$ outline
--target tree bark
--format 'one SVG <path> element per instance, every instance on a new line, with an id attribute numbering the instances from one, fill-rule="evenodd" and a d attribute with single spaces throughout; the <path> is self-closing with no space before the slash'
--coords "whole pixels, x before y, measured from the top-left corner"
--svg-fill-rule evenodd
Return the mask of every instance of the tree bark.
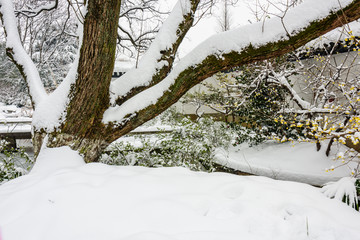
<path id="1" fill-rule="evenodd" d="M 104 112 L 109 106 L 109 87 L 114 67 L 117 35 L 118 22 L 120 11 L 121 0 L 88 0 L 87 11 L 84 22 L 83 39 L 80 54 L 80 58 L 77 72 L 78 74 L 75 84 L 71 86 L 70 96 L 69 97 L 70 101 L 66 115 L 66 120 L 59 130 L 48 134 L 47 145 L 49 147 L 69 146 L 83 155 L 86 162 L 90 162 L 97 161 L 102 151 L 107 147 L 109 143 L 106 139 L 106 136 L 111 134 L 111 129 L 102 123 L 102 117 Z M 35 153 L 37 154 L 43 141 L 45 135 L 38 131 L 34 136 Z"/>

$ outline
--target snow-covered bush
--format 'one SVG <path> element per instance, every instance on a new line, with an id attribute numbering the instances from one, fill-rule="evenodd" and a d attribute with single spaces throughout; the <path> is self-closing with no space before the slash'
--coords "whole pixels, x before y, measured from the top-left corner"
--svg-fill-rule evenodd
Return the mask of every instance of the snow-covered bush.
<path id="1" fill-rule="evenodd" d="M 326 196 L 330 198 L 335 199 L 342 201 L 353 208 L 357 210 L 359 210 L 359 196 L 360 184 L 359 179 L 358 179 L 351 177 L 345 177 L 338 180 L 340 181 L 335 182 L 331 182 L 322 187 L 322 191 Z"/>
<path id="2" fill-rule="evenodd" d="M 225 119 L 230 119 L 229 126 L 234 129 L 237 133 L 235 144 L 240 144 L 247 141 L 250 145 L 256 145 L 270 138 L 281 140 L 284 139 L 296 139 L 303 136 L 302 129 L 294 125 L 287 124 L 294 118 L 293 114 L 287 114 L 283 110 L 289 107 L 289 94 L 287 88 L 283 86 L 274 80 L 274 72 L 293 71 L 295 68 L 295 64 L 287 60 L 288 56 L 274 59 L 270 61 L 258 62 L 254 64 L 250 64 L 239 67 L 229 72 L 219 73 L 216 76 L 218 85 L 204 84 L 208 91 L 200 93 L 187 94 L 185 102 L 195 102 L 199 104 L 207 106 L 223 115 Z M 289 80 L 284 81 L 290 85 Z M 296 70 L 292 74 L 297 75 Z"/>
<path id="3" fill-rule="evenodd" d="M 28 172 L 33 164 L 33 162 L 24 150 L 25 149 L 17 149 L 15 150 L 8 147 L 8 142 L 4 140 L 0 140 L 0 184 L 28 173 Z"/>
<path id="4" fill-rule="evenodd" d="M 102 157 L 102 161 L 108 164 L 123 165 L 133 165 L 153 167 L 168 166 L 182 166 L 193 170 L 208 171 L 215 171 L 215 165 L 213 161 L 216 148 L 227 148 L 230 144 L 232 137 L 232 133 L 223 122 L 216 122 L 210 118 L 201 118 L 196 123 L 185 117 L 179 120 L 177 116 L 166 114 L 161 118 L 168 124 L 171 124 L 173 131 L 169 132 L 161 132 L 155 135 L 138 135 L 134 136 L 136 144 L 125 141 L 119 141 L 112 145 L 109 152 Z"/>

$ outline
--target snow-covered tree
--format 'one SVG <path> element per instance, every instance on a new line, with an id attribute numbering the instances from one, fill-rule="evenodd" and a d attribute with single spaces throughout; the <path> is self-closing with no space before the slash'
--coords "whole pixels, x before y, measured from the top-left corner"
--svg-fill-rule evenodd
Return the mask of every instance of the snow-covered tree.
<path id="1" fill-rule="evenodd" d="M 234 69 L 227 73 L 219 73 L 217 77 L 220 88 L 209 84 L 205 84 L 209 91 L 204 93 L 187 94 L 187 101 L 207 106 L 228 117 L 236 118 L 236 124 L 230 124 L 239 129 L 238 143 L 245 141 L 256 143 L 272 138 L 280 142 L 291 141 L 306 141 L 316 143 L 317 149 L 324 148 L 327 156 L 332 152 L 337 154 L 337 159 L 342 161 L 342 166 L 352 162 L 358 163 L 360 150 L 359 119 L 360 105 L 359 56 L 359 39 L 353 35 L 358 35 L 359 24 L 355 21 L 330 33 L 331 41 L 324 36 L 289 54 L 282 57 L 246 65 Z M 359 166 L 355 169 L 350 169 L 355 178 L 360 176 Z M 340 150 L 342 145 L 346 146 L 348 150 Z M 333 148 L 335 142 L 341 143 Z M 246 132 L 242 127 L 238 125 L 246 126 Z M 333 170 L 332 166 L 329 170 Z"/>
<path id="2" fill-rule="evenodd" d="M 111 142 L 156 116 L 173 104 L 193 86 L 217 72 L 245 64 L 282 55 L 335 28 L 360 17 L 360 0 L 328 0 L 306 1 L 287 11 L 287 15 L 280 19 L 274 18 L 265 22 L 265 28 L 260 24 L 254 24 L 215 35 L 200 45 L 174 65 L 174 59 L 182 40 L 193 24 L 195 14 L 202 0 L 179 0 L 139 63 L 138 68 L 129 71 L 115 81 L 111 81 L 115 57 L 118 23 L 122 0 L 88 0 L 79 15 L 81 31 L 80 50 L 66 78 L 53 93 L 47 95 L 35 64 L 24 50 L 18 31 L 15 12 L 12 1 L 0 0 L 1 17 L 7 36 L 6 50 L 8 55 L 17 66 L 27 82 L 34 108 L 33 126 L 34 130 L 33 142 L 37 153 L 43 143 L 50 147 L 68 146 L 82 154 L 87 162 L 96 161 L 102 152 Z M 53 11 L 59 1 L 55 0 L 31 10 L 35 13 L 39 12 Z"/>
<path id="3" fill-rule="evenodd" d="M 220 28 L 221 31 L 227 31 L 231 29 L 232 21 L 231 5 L 233 5 L 238 2 L 236 1 L 238 0 L 223 0 L 222 4 L 221 8 L 222 7 L 220 16 L 218 17 L 218 21 Z"/>

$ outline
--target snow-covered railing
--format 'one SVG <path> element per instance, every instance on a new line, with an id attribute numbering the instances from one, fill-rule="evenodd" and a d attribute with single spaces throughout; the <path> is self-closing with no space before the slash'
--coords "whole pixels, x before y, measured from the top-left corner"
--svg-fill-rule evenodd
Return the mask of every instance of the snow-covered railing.
<path id="1" fill-rule="evenodd" d="M 32 118 L 0 118 L 0 139 L 5 139 L 9 141 L 11 146 L 12 147 L 16 148 L 16 139 L 31 139 L 31 126 Z M 173 127 L 166 125 L 165 126 L 161 125 L 162 126 L 139 127 L 126 135 L 150 135 L 164 133 L 170 133 L 175 130 Z"/>
<path id="2" fill-rule="evenodd" d="M 33 118 L 0 118 L 0 125 L 7 124 L 27 124 L 31 125 L 32 119 Z"/>
<path id="3" fill-rule="evenodd" d="M 16 148 L 16 140 L 19 139 L 31 139 L 31 123 L 32 119 L 30 118 L 0 118 L 0 139 L 5 139 L 10 143 L 10 147 Z"/>

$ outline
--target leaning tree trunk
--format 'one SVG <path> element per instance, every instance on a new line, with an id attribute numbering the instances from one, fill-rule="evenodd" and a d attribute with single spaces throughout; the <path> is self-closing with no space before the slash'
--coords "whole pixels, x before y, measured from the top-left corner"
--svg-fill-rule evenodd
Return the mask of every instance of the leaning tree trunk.
<path id="1" fill-rule="evenodd" d="M 82 42 L 76 82 L 71 88 L 69 97 L 70 101 L 66 115 L 66 119 L 61 128 L 54 132 L 48 134 L 47 146 L 52 147 L 69 146 L 83 155 L 86 162 L 90 162 L 97 161 L 101 153 L 109 144 L 107 137 L 111 132 L 111 128 L 106 128 L 102 121 L 103 112 L 109 107 L 109 87 L 113 70 L 115 58 L 117 31 L 121 0 L 89 0 L 87 10 L 84 22 L 83 41 Z M 39 132 L 35 132 L 33 139 L 36 154 L 40 151 L 40 147 L 46 134 Z"/>

